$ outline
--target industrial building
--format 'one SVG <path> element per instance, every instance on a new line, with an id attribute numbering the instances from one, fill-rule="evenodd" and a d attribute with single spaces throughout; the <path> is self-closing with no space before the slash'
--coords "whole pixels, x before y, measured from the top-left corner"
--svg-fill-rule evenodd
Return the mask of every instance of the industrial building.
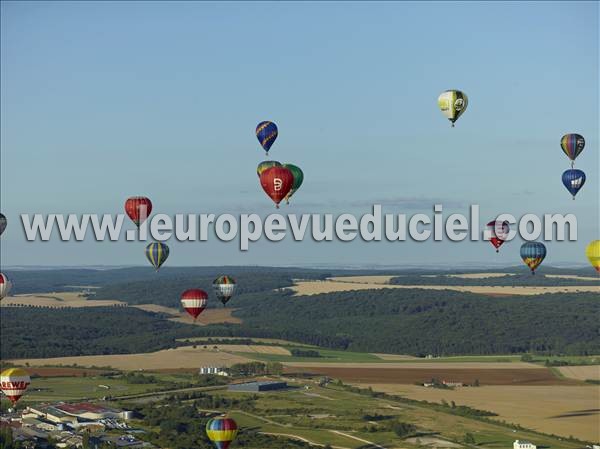
<path id="1" fill-rule="evenodd" d="M 231 384 L 227 387 L 229 391 L 254 392 L 261 392 L 281 390 L 289 388 L 286 382 L 274 381 L 259 381 L 257 382 L 250 382 Z"/>

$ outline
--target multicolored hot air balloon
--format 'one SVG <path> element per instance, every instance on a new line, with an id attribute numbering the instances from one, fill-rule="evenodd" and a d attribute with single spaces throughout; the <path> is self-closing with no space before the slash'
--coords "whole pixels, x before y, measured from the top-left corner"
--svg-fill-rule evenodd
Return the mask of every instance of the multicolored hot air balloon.
<path id="1" fill-rule="evenodd" d="M 203 290 L 199 289 L 190 289 L 183 292 L 181 296 L 181 302 L 182 306 L 186 311 L 190 315 L 196 320 L 199 315 L 203 312 L 206 307 L 208 297 L 207 293 Z"/>
<path id="2" fill-rule="evenodd" d="M 588 245 L 586 249 L 586 255 L 590 263 L 599 274 L 600 272 L 600 240 L 595 240 Z"/>
<path id="3" fill-rule="evenodd" d="M 0 373 L 0 389 L 4 394 L 12 403 L 14 407 L 18 401 L 25 393 L 31 382 L 30 377 L 27 372 L 20 368 L 9 368 Z"/>
<path id="4" fill-rule="evenodd" d="M 535 274 L 535 270 L 542 262 L 546 256 L 547 251 L 545 245 L 540 242 L 526 242 L 521 246 L 520 253 L 521 257 L 526 265 L 531 269 L 532 274 Z"/>
<path id="5" fill-rule="evenodd" d="M 225 417 L 217 417 L 209 420 L 206 426 L 206 432 L 208 437 L 215 445 L 217 449 L 228 449 L 232 441 L 236 438 L 238 431 L 237 423 L 231 418 Z"/>
<path id="6" fill-rule="evenodd" d="M 585 146 L 585 141 L 584 137 L 578 134 L 565 134 L 561 139 L 561 147 L 563 151 L 571 161 L 572 168 L 575 160 L 583 150 Z"/>
<path id="7" fill-rule="evenodd" d="M 468 103 L 468 97 L 462 92 L 458 90 L 447 90 L 438 96 L 438 106 L 446 118 L 451 121 L 453 128 L 457 119 L 463 114 L 467 107 Z"/>
<path id="8" fill-rule="evenodd" d="M 0 273 L 0 300 L 7 296 L 12 288 L 12 284 L 8 279 L 3 273 Z"/>
<path id="9" fill-rule="evenodd" d="M 292 172 L 293 176 L 293 183 L 292 187 L 290 191 L 285 198 L 287 203 L 289 204 L 289 200 L 295 192 L 299 189 L 303 182 L 304 176 L 302 170 L 298 166 L 291 164 L 283 164 L 283 167 L 288 168 Z"/>
<path id="10" fill-rule="evenodd" d="M 273 160 L 274 161 L 263 161 L 257 165 L 257 174 L 260 179 L 261 174 L 267 169 L 276 166 L 281 166 L 281 163 Z"/>
<path id="11" fill-rule="evenodd" d="M 260 177 L 261 186 L 267 194 L 275 203 L 277 208 L 279 208 L 279 204 L 288 194 L 292 188 L 294 181 L 294 177 L 292 173 L 288 168 L 275 166 L 268 169 L 263 172 Z"/>
<path id="12" fill-rule="evenodd" d="M 578 169 L 570 169 L 565 171 L 562 175 L 562 183 L 571 194 L 574 200 L 577 193 L 584 185 L 586 180 L 586 176 L 584 172 Z"/>
<path id="13" fill-rule="evenodd" d="M 158 272 L 159 269 L 167 259 L 169 255 L 169 247 L 165 243 L 159 242 L 154 242 L 147 245 L 145 252 L 146 256 L 148 260 L 155 268 Z"/>
<path id="14" fill-rule="evenodd" d="M 5 216 L 1 213 L 0 214 L 0 235 L 2 235 L 5 230 L 7 226 L 7 220 Z"/>
<path id="15" fill-rule="evenodd" d="M 130 219 L 135 223 L 138 228 L 150 215 L 152 210 L 152 202 L 148 197 L 137 196 L 128 198 L 125 203 L 125 210 Z"/>
<path id="16" fill-rule="evenodd" d="M 490 236 L 489 240 L 491 244 L 495 247 L 497 253 L 500 247 L 506 240 L 508 236 L 510 230 L 508 221 L 503 221 L 493 220 L 488 223 L 487 226 Z"/>
<path id="17" fill-rule="evenodd" d="M 278 136 L 278 129 L 275 123 L 270 121 L 263 121 L 258 124 L 256 128 L 256 136 L 267 155 L 271 147 L 275 141 Z"/>
<path id="18" fill-rule="evenodd" d="M 224 306 L 229 301 L 234 294 L 236 289 L 236 281 L 230 276 L 225 275 L 219 277 L 213 281 L 213 288 L 217 297 L 222 303 Z"/>

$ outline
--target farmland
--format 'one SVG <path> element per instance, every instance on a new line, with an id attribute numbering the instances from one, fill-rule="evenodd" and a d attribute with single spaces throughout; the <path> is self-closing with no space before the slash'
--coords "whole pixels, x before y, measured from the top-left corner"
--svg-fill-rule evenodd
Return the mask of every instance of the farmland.
<path id="1" fill-rule="evenodd" d="M 367 282 L 355 276 L 347 280 L 341 277 L 333 278 L 322 281 L 296 281 L 292 289 L 296 295 L 307 296 L 339 292 L 387 289 L 420 289 L 441 291 L 446 290 L 496 296 L 501 295 L 511 296 L 515 295 L 524 296 L 538 295 L 552 293 L 564 293 L 587 292 L 600 293 L 600 285 L 592 285 L 542 286 L 519 286 L 457 285 L 428 285 L 424 284 L 406 285 L 393 285 L 380 282 Z M 392 278 L 386 276 L 382 278 Z"/>
<path id="2" fill-rule="evenodd" d="M 470 387 L 457 388 L 453 390 L 444 390 L 411 385 L 388 384 L 365 382 L 355 383 L 364 387 L 370 386 L 376 391 L 402 395 L 408 398 L 434 402 L 453 401 L 457 404 L 493 411 L 499 415 L 496 419 L 518 424 L 545 433 L 552 433 L 564 436 L 573 435 L 586 440 L 597 441 L 600 437 L 599 419 L 600 387 L 591 385 L 580 385 L 574 386 L 555 383 L 554 385 L 514 385 Z"/>
<path id="3" fill-rule="evenodd" d="M 0 304 L 0 307 L 22 306 L 25 307 L 48 307 L 57 308 L 74 307 L 76 308 L 83 307 L 127 306 L 125 302 L 114 300 L 110 300 L 90 301 L 84 296 L 82 292 L 49 292 L 51 293 L 30 294 L 26 294 L 4 298 Z"/>

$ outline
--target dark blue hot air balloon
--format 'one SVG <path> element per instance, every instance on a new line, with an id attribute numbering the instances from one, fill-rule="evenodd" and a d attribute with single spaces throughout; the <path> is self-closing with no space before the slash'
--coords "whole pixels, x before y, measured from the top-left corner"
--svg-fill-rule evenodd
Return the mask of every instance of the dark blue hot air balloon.
<path id="1" fill-rule="evenodd" d="M 258 124 L 256 128 L 256 136 L 260 143 L 263 148 L 267 154 L 269 150 L 275 141 L 278 135 L 278 129 L 275 123 L 270 121 L 263 121 Z"/>
<path id="2" fill-rule="evenodd" d="M 586 179 L 586 175 L 582 170 L 576 169 L 569 169 L 564 172 L 562 176 L 562 181 L 567 190 L 571 193 L 574 199 L 579 190 L 582 188 L 585 183 Z"/>

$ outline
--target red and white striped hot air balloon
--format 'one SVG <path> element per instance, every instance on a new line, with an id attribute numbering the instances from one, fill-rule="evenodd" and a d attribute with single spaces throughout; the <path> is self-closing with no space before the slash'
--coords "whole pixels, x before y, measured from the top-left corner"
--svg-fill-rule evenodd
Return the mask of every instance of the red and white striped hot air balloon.
<path id="1" fill-rule="evenodd" d="M 208 298 L 208 294 L 204 290 L 198 289 L 190 289 L 183 292 L 181 296 L 181 303 L 186 312 L 194 318 L 194 321 L 201 314 L 206 307 L 207 302 Z"/>
<path id="2" fill-rule="evenodd" d="M 0 300 L 7 296 L 11 289 L 12 285 L 11 283 L 6 276 L 2 273 L 0 273 Z"/>
<path id="3" fill-rule="evenodd" d="M 12 402 L 13 406 L 16 405 L 17 401 L 23 396 L 31 382 L 30 377 L 27 372 L 20 368 L 8 368 L 0 374 L 0 389 L 8 399 Z"/>

